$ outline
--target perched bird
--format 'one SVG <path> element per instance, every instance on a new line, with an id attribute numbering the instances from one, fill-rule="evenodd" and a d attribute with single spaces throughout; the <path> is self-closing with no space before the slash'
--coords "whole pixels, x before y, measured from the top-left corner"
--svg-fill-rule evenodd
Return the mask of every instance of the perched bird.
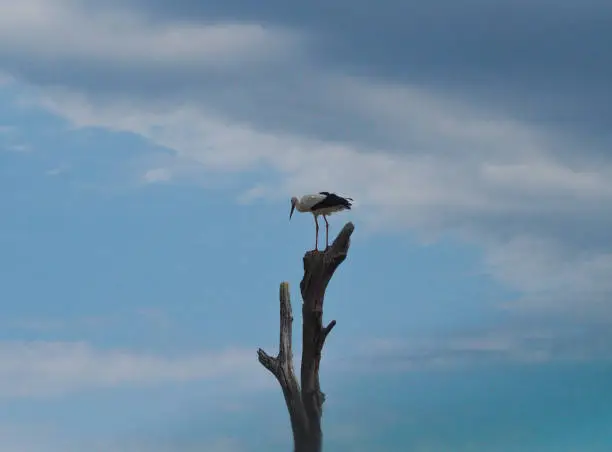
<path id="1" fill-rule="evenodd" d="M 345 198 L 329 192 L 321 192 L 317 194 L 311 194 L 303 196 L 299 199 L 296 197 L 292 197 L 291 202 L 290 220 L 295 209 L 299 212 L 309 212 L 313 214 L 316 227 L 316 231 L 315 250 L 318 250 L 318 237 L 319 233 L 318 216 L 322 215 L 326 224 L 326 248 L 329 247 L 328 237 L 329 231 L 329 224 L 326 217 L 328 215 L 345 210 L 350 210 L 352 205 L 352 198 Z"/>

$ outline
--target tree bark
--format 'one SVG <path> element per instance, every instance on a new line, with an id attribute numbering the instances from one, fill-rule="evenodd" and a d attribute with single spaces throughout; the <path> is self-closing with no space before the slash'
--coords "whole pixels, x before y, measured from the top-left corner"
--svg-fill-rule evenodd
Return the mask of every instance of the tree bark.
<path id="1" fill-rule="evenodd" d="M 336 324 L 334 319 L 324 328 L 322 322 L 325 291 L 338 266 L 346 259 L 354 226 L 350 221 L 345 225 L 332 244 L 323 252 L 315 250 L 307 252 L 303 258 L 304 274 L 300 287 L 303 301 L 302 308 L 303 322 L 302 337 L 303 341 L 301 367 L 301 389 L 294 372 L 292 350 L 292 311 L 289 292 L 289 283 L 283 282 L 280 286 L 280 336 L 278 357 L 271 357 L 261 349 L 257 350 L 259 362 L 275 376 L 281 386 L 290 418 L 294 441 L 294 452 L 322 452 L 322 436 L 321 421 L 323 404 L 325 397 L 320 388 L 319 369 L 323 347 L 327 337 Z"/>

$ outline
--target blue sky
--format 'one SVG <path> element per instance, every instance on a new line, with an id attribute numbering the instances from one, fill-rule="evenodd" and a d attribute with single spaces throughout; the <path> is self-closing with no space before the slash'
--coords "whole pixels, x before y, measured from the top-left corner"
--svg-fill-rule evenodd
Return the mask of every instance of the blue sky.
<path id="1" fill-rule="evenodd" d="M 303 253 L 315 245 L 312 219 L 299 214 L 288 222 L 290 196 L 327 189 L 355 198 L 355 209 L 331 218 L 332 236 L 349 220 L 356 224 L 350 254 L 328 288 L 325 317 L 339 322 L 326 344 L 321 381 L 327 396 L 324 424 L 327 451 L 499 452 L 608 452 L 612 446 L 611 360 L 612 176 L 609 43 L 612 18 L 609 2 L 496 1 L 370 2 L 338 0 L 294 5 L 284 2 L 125 1 L 100 4 L 87 0 L 24 0 L 20 3 L 0 0 L 0 298 L 3 308 L 0 341 L 0 443 L 6 452 L 249 452 L 290 450 L 290 428 L 279 386 L 256 360 L 258 346 L 273 354 L 278 344 L 278 284 L 289 280 L 297 314 Z"/>

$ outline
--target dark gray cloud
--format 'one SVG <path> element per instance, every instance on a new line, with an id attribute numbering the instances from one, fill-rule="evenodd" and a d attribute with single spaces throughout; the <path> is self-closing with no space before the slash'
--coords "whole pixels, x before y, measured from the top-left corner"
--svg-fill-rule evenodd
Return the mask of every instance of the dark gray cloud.
<path id="1" fill-rule="evenodd" d="M 208 22 L 212 20 L 253 21 L 270 25 L 296 28 L 311 36 L 311 57 L 322 63 L 386 80 L 416 83 L 481 102 L 494 110 L 511 111 L 521 118 L 564 131 L 571 128 L 583 139 L 594 140 L 593 133 L 609 144 L 609 134 L 602 135 L 612 125 L 612 98 L 608 88 L 612 75 L 612 61 L 608 43 L 612 41 L 612 4 L 606 1 L 518 1 L 504 0 L 493 2 L 481 0 L 462 1 L 438 0 L 427 2 L 382 1 L 374 5 L 370 2 L 341 0 L 326 2 L 318 1 L 297 5 L 279 1 L 253 2 L 234 0 L 225 2 L 169 1 L 155 0 L 150 2 L 132 1 L 132 7 L 138 7 L 153 20 L 176 20 Z"/>
<path id="2" fill-rule="evenodd" d="M 242 0 L 231 0 L 222 2 L 174 1 L 165 0 L 112 2 L 102 6 L 85 0 L 83 4 L 94 10 L 116 8 L 135 10 L 153 23 L 183 22 L 205 24 L 221 21 L 242 23 L 256 22 L 268 27 L 281 27 L 298 31 L 307 37 L 307 54 L 244 73 L 213 68 L 196 63 L 162 67 L 122 61 L 116 64 L 60 58 L 35 59 L 19 53 L 19 48 L 1 51 L 5 67 L 35 83 L 77 86 L 99 93 L 104 90 L 123 91 L 148 97 L 197 98 L 215 108 L 274 131 L 285 128 L 325 139 L 360 140 L 393 148 L 400 147 L 398 141 L 375 129 L 363 134 L 367 119 L 353 117 L 351 122 L 340 106 L 330 102 L 318 111 L 313 106 L 314 81 L 308 67 L 317 66 L 392 82 L 417 84 L 448 96 L 484 105 L 491 116 L 508 114 L 552 132 L 559 138 L 557 151 L 575 152 L 576 146 L 596 159 L 609 157 L 612 143 L 612 97 L 608 88 L 612 75 L 612 60 L 608 47 L 612 39 L 612 5 L 605 1 L 466 1 L 403 2 L 398 0 L 377 2 L 339 0 L 291 4 L 277 0 L 253 3 Z M 350 122 L 351 133 L 345 132 Z"/>

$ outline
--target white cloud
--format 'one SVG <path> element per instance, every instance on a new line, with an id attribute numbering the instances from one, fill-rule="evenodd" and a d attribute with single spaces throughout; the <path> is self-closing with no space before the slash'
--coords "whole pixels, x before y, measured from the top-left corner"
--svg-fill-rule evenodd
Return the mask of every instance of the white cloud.
<path id="1" fill-rule="evenodd" d="M 585 314 L 599 316 L 605 314 L 612 319 L 612 307 L 609 303 L 612 292 L 612 280 L 610 276 L 612 268 L 612 251 L 602 250 L 598 252 L 574 249 L 544 237 L 519 236 L 506 242 L 490 247 L 486 259 L 491 273 L 499 280 L 529 295 L 529 299 L 513 303 L 509 307 L 535 310 L 540 309 L 561 311 L 571 309 L 572 315 L 579 317 Z"/>
<path id="2" fill-rule="evenodd" d="M 391 97 L 384 87 L 375 87 L 381 98 L 372 97 L 372 87 L 366 83 L 361 90 L 371 97 L 366 106 L 377 105 L 375 110 L 364 107 L 363 114 L 370 114 L 374 123 L 380 117 L 396 117 L 390 132 L 400 134 L 419 129 L 420 141 L 428 144 L 428 152 L 410 151 L 402 153 L 318 140 L 302 136 L 262 131 L 250 125 L 221 119 L 198 104 L 183 104 L 165 112 L 155 112 L 136 102 L 96 102 L 81 95 L 50 92 L 40 101 L 46 108 L 67 118 L 77 126 L 97 126 L 136 133 L 156 144 L 175 151 L 178 161 L 186 161 L 204 172 L 247 172 L 265 168 L 275 170 L 280 177 L 276 184 L 260 183 L 241 196 L 242 201 L 263 196 L 282 197 L 324 188 L 349 194 L 360 202 L 356 212 L 370 228 L 389 229 L 411 228 L 424 234 L 453 232 L 484 246 L 492 275 L 533 297 L 558 296 L 557 286 L 573 287 L 569 294 L 579 298 L 595 293 L 612 293 L 604 275 L 612 271 L 612 263 L 606 250 L 595 250 L 578 261 L 566 254 L 568 260 L 556 263 L 567 269 L 565 274 L 553 270 L 550 263 L 560 257 L 563 238 L 547 238 L 547 245 L 531 248 L 525 244 L 532 217 L 555 217 L 559 219 L 580 216 L 597 216 L 612 199 L 612 165 L 575 169 L 556 156 L 536 130 L 518 123 L 486 121 L 482 136 L 478 136 L 479 113 L 468 107 L 462 110 L 425 91 L 389 89 L 395 93 Z M 338 83 L 337 93 L 350 84 L 353 98 L 364 102 L 352 79 Z M 170 179 L 168 170 L 159 169 L 144 176 L 150 181 Z M 565 277 L 577 264 L 581 269 L 580 279 Z M 534 275 L 539 275 L 539 286 L 533 285 Z M 417 119 L 424 109 L 425 119 Z M 593 221 L 612 221 L 604 217 Z M 536 235 L 535 242 L 546 238 Z M 537 273 L 525 270 L 537 267 Z M 521 259 L 526 265 L 516 267 Z"/>
<path id="3" fill-rule="evenodd" d="M 8 85 L 14 82 L 14 78 L 6 73 L 0 71 L 0 86 L 7 85 Z"/>
<path id="4" fill-rule="evenodd" d="M 187 23 L 155 24 L 125 10 L 119 11 L 106 8 L 86 9 L 82 2 L 70 0 L 61 0 L 50 3 L 43 0 L 25 0 L 18 3 L 0 0 L 0 50 L 5 54 L 49 61 L 74 61 L 83 60 L 117 64 L 175 65 L 193 67 L 203 63 L 214 66 L 267 60 L 286 53 L 293 38 L 287 32 L 267 29 L 257 24 L 233 23 L 213 24 L 206 26 Z"/>
<path id="5" fill-rule="evenodd" d="M 0 342 L 0 397 L 22 397 L 56 395 L 74 391 L 96 388 L 115 387 L 125 385 L 151 385 L 165 383 L 176 383 L 201 380 L 222 381 L 235 381 L 250 387 L 268 383 L 253 356 L 253 350 L 230 349 L 218 352 L 203 352 L 177 356 L 164 356 L 148 353 L 141 353 L 123 350 L 101 350 L 80 342 L 38 342 Z"/>
<path id="6" fill-rule="evenodd" d="M 172 176 L 172 172 L 167 168 L 156 168 L 154 169 L 147 170 L 143 176 L 143 178 L 146 182 L 150 183 L 165 182 L 171 180 Z"/>
<path id="7" fill-rule="evenodd" d="M 158 441 L 154 442 L 149 438 L 114 438 L 106 436 L 90 436 L 86 438 L 81 438 L 73 433 L 69 434 L 56 428 L 51 424 L 31 424 L 0 424 L 0 440 L 3 452 L 81 452 L 86 450 L 93 452 L 175 452 L 179 447 L 182 452 L 242 452 L 246 450 L 240 441 L 233 438 L 224 437 L 204 439 L 199 440 L 193 444 L 185 445 L 183 441 L 178 445 L 171 442 Z"/>
<path id="8" fill-rule="evenodd" d="M 45 174 L 49 176 L 58 176 L 64 174 L 70 170 L 70 166 L 68 165 L 62 165 L 55 167 L 45 171 Z"/>
<path id="9" fill-rule="evenodd" d="M 385 124 L 390 133 L 421 134 L 420 141 L 429 142 L 426 150 L 408 149 L 403 153 L 317 140 L 297 135 L 262 131 L 250 125 L 222 118 L 207 109 L 205 105 L 184 103 L 164 112 L 147 109 L 147 104 L 132 102 L 98 102 L 83 95 L 50 90 L 40 103 L 48 109 L 67 118 L 78 127 L 95 126 L 136 133 L 156 144 L 176 151 L 179 157 L 198 163 L 206 170 L 227 171 L 249 171 L 263 167 L 275 169 L 283 175 L 286 190 L 300 191 L 333 185 L 356 195 L 364 204 L 402 210 L 402 215 L 410 217 L 411 211 L 421 214 L 423 210 L 460 209 L 470 212 L 528 212 L 538 208 L 570 211 L 581 206 L 565 202 L 568 198 L 588 202 L 604 202 L 612 199 L 612 166 L 593 167 L 586 171 L 575 170 L 556 158 L 553 151 L 542 144 L 543 138 L 525 124 L 479 120 L 487 114 L 445 103 L 433 93 L 413 88 L 374 86 L 348 78 L 336 81 L 335 93 L 347 90 L 372 121 L 394 117 L 395 125 Z M 481 137 L 474 131 L 468 133 L 463 129 L 477 129 L 480 122 L 485 126 Z M 364 104 L 363 96 L 373 98 L 372 90 L 380 96 Z M 167 169 L 158 169 L 151 174 L 167 175 Z"/>
<path id="10" fill-rule="evenodd" d="M 31 147 L 27 144 L 20 141 L 21 137 L 19 131 L 15 126 L 7 125 L 0 125 L 0 150 L 11 152 L 20 153 L 26 153 L 31 151 Z M 0 86 L 2 84 L 0 79 Z"/>
<path id="11" fill-rule="evenodd" d="M 535 194 L 547 192 L 557 196 L 573 196 L 579 198 L 599 198 L 603 199 L 610 198 L 612 186 L 606 178 L 605 174 L 595 168 L 588 171 L 574 171 L 558 163 L 533 161 L 535 162 L 528 163 L 506 165 L 488 164 L 484 166 L 484 176 L 492 182 L 509 188 L 516 187 Z"/>
<path id="12" fill-rule="evenodd" d="M 496 329 L 458 332 L 436 337 L 384 338 L 365 340 L 358 344 L 353 353 L 344 357 L 339 357 L 339 366 L 346 370 L 358 370 L 368 372 L 394 372 L 421 371 L 431 369 L 440 369 L 444 370 L 494 364 L 518 364 L 564 362 L 578 363 L 593 360 L 601 360 L 612 361 L 612 355 L 608 346 L 611 338 L 610 334 L 602 329 L 595 329 L 588 331 L 579 328 L 537 327 L 520 327 L 516 325 L 500 325 Z"/>
<path id="13" fill-rule="evenodd" d="M 233 438 L 225 437 L 214 438 L 207 441 L 201 440 L 187 444 L 180 442 L 180 444 L 174 444 L 170 442 L 159 441 L 155 442 L 142 439 L 117 441 L 113 442 L 109 441 L 100 441 L 100 444 L 94 444 L 83 441 L 82 444 L 69 449 L 78 452 L 84 450 L 89 450 L 93 452 L 172 452 L 179 450 L 182 452 L 242 452 L 247 450 L 241 442 Z"/>
<path id="14" fill-rule="evenodd" d="M 25 144 L 10 144 L 6 146 L 5 145 L 5 149 L 11 152 L 22 153 L 28 152 L 31 150 L 30 146 L 29 146 Z"/>
<path id="15" fill-rule="evenodd" d="M 35 424 L 24 425 L 3 423 L 5 424 L 0 424 L 0 441 L 3 451 L 10 452 L 59 452 L 64 445 L 56 444 L 53 435 L 53 430 L 50 426 Z"/>

